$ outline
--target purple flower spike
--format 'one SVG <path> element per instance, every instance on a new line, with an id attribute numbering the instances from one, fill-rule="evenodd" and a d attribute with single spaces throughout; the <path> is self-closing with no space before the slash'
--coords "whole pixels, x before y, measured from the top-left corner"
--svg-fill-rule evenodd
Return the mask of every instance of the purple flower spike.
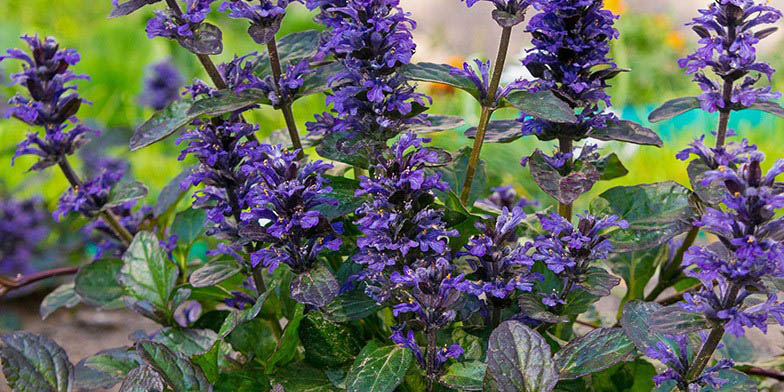
<path id="1" fill-rule="evenodd" d="M 0 240 L 0 275 L 9 276 L 14 276 L 18 274 L 27 274 L 35 271 L 32 261 L 33 257 L 37 252 L 41 241 L 45 239 L 49 232 L 49 221 L 42 200 L 35 198 L 23 201 L 19 201 L 12 199 L 0 198 Z"/>
<path id="2" fill-rule="evenodd" d="M 224 1 L 219 8 L 219 12 L 229 11 L 228 16 L 234 18 L 248 19 L 251 23 L 248 32 L 252 39 L 258 44 L 267 44 L 274 36 L 278 32 L 282 20 L 285 15 L 286 7 L 293 2 L 303 3 L 303 0 L 262 0 L 255 5 L 256 1 L 246 0 L 232 0 L 230 1 Z"/>
<path id="3" fill-rule="evenodd" d="M 146 31 L 148 38 L 161 37 L 172 39 L 193 38 L 195 32 L 211 11 L 211 4 L 216 0 L 185 0 L 184 9 L 181 15 L 176 15 L 172 10 L 160 11 L 156 11 L 154 17 L 149 20 L 146 27 Z"/>
<path id="4" fill-rule="evenodd" d="M 145 80 L 144 91 L 140 99 L 142 104 L 156 110 L 161 110 L 180 97 L 180 90 L 184 84 L 184 80 L 180 72 L 171 62 L 167 60 L 156 64 L 149 68 L 151 76 Z"/>

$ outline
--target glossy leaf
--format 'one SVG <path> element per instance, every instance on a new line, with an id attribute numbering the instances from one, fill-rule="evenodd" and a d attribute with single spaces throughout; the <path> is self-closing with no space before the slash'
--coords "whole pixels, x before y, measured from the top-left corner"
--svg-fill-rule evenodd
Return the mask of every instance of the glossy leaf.
<path id="1" fill-rule="evenodd" d="M 330 381 L 321 369 L 312 367 L 302 362 L 297 362 L 277 371 L 272 377 L 272 385 L 278 385 L 272 390 L 276 392 L 280 391 L 291 392 L 336 392 L 340 390 L 333 387 Z"/>
<path id="2" fill-rule="evenodd" d="M 372 343 L 364 347 L 352 365 L 346 378 L 346 392 L 392 392 L 403 380 L 413 359 L 411 351 L 405 348 L 394 346 L 379 346 Z"/>
<path id="3" fill-rule="evenodd" d="M 624 304 L 629 301 L 635 299 L 643 299 L 645 287 L 653 276 L 659 264 L 669 256 L 669 250 L 667 244 L 663 244 L 659 246 L 641 251 L 622 253 L 616 253 L 611 255 L 609 262 L 613 272 L 622 277 L 626 284 L 627 291 L 621 302 L 619 308 L 622 309 Z M 618 317 L 620 317 L 621 312 L 619 310 Z"/>
<path id="4" fill-rule="evenodd" d="M 668 341 L 664 334 L 656 331 L 653 328 L 651 317 L 654 313 L 663 308 L 663 306 L 656 303 L 633 300 L 625 304 L 620 322 L 623 329 L 629 339 L 632 340 L 639 351 L 644 353 L 649 347 L 655 347 L 656 343 L 660 341 Z"/>
<path id="5" fill-rule="evenodd" d="M 184 355 L 178 352 L 174 352 L 162 344 L 150 341 L 141 341 L 136 344 L 136 350 L 144 361 L 162 376 L 166 383 L 176 391 L 191 392 L 212 392 L 212 387 L 199 367 L 195 365 Z"/>
<path id="6" fill-rule="evenodd" d="M 559 351 L 553 357 L 559 371 L 561 380 L 574 379 L 609 368 L 617 363 L 633 359 L 638 354 L 633 342 L 629 339 L 621 328 L 598 328 L 583 336 L 571 341 Z"/>
<path id="7" fill-rule="evenodd" d="M 284 36 L 277 40 L 277 45 L 278 53 L 281 64 L 296 63 L 303 59 L 311 57 L 315 55 L 319 46 L 319 32 L 315 30 L 308 30 L 297 32 Z M 254 73 L 262 77 L 271 74 L 271 68 L 267 52 L 265 50 L 259 57 Z"/>
<path id="8" fill-rule="evenodd" d="M 283 366 L 291 362 L 296 357 L 297 351 L 297 347 L 300 343 L 299 339 L 298 330 L 304 315 L 304 305 L 298 304 L 293 318 L 287 323 L 279 342 L 277 349 L 269 358 L 267 362 L 268 371 L 274 368 Z"/>
<path id="9" fill-rule="evenodd" d="M 453 389 L 464 391 L 482 391 L 484 377 L 488 366 L 480 361 L 465 361 L 454 363 L 447 368 L 445 373 L 441 376 L 440 381 L 445 385 Z"/>
<path id="10" fill-rule="evenodd" d="M 316 72 L 308 74 L 303 77 L 303 85 L 297 89 L 296 93 L 292 96 L 292 102 L 303 97 L 328 91 L 330 88 L 328 84 L 331 77 L 345 70 L 344 65 L 340 62 L 331 62 L 326 64 L 314 67 Z"/>
<path id="11" fill-rule="evenodd" d="M 698 97 L 682 97 L 665 102 L 664 104 L 650 113 L 648 120 L 653 123 L 670 119 L 690 111 L 701 107 L 700 101 Z"/>
<path id="12" fill-rule="evenodd" d="M 467 92 L 480 101 L 480 94 L 475 84 L 469 79 L 461 75 L 454 75 L 450 73 L 451 70 L 458 69 L 450 65 L 444 64 L 438 64 L 426 62 L 422 62 L 414 64 L 409 64 L 403 67 L 403 74 L 411 80 L 443 84 L 458 88 Z"/>
<path id="13" fill-rule="evenodd" d="M 542 302 L 542 297 L 532 293 L 521 293 L 518 298 L 518 302 L 521 309 L 526 316 L 536 320 L 548 323 L 561 323 L 568 322 L 569 318 L 565 316 L 560 316 L 550 312 L 546 306 Z"/>
<path id="14" fill-rule="evenodd" d="M 756 102 L 746 109 L 753 110 L 757 110 L 765 112 L 780 117 L 784 117 L 784 108 L 775 102 L 769 101 L 767 102 Z"/>
<path id="15" fill-rule="evenodd" d="M 144 197 L 147 195 L 148 190 L 146 186 L 140 182 L 135 181 L 117 184 L 117 185 L 113 187 L 108 197 L 108 200 L 101 210 L 107 210 Z"/>
<path id="16" fill-rule="evenodd" d="M 592 165 L 587 164 L 578 170 L 573 171 L 566 176 L 561 175 L 556 168 L 552 167 L 545 159 L 543 154 L 539 151 L 535 151 L 530 158 L 528 163 L 532 177 L 539 187 L 546 193 L 562 203 L 567 204 L 571 204 L 582 194 L 590 190 L 599 179 L 600 175 Z"/>
<path id="17" fill-rule="evenodd" d="M 535 93 L 519 90 L 509 94 L 506 99 L 510 104 L 526 114 L 533 117 L 550 122 L 564 123 L 568 123 L 572 124 L 577 122 L 577 118 L 574 113 L 574 110 L 564 101 L 555 96 L 551 91 L 547 90 Z"/>
<path id="18" fill-rule="evenodd" d="M 650 315 L 650 322 L 652 329 L 658 332 L 674 335 L 686 334 L 712 328 L 713 324 L 706 318 L 704 314 L 689 312 L 685 310 L 676 304 L 659 309 Z"/>
<path id="19" fill-rule="evenodd" d="M 158 2 L 161 0 L 128 0 L 121 4 L 119 4 L 110 12 L 109 18 L 119 17 L 128 15 L 149 4 L 153 4 Z"/>
<path id="20" fill-rule="evenodd" d="M 218 259 L 220 260 L 211 261 L 192 273 L 189 278 L 190 284 L 194 287 L 207 287 L 216 285 L 232 277 L 241 271 L 241 267 L 237 261 L 233 259 Z"/>
<path id="21" fill-rule="evenodd" d="M 622 186 L 611 188 L 592 201 L 591 206 L 591 213 L 596 216 L 615 215 L 628 222 L 630 228 L 614 230 L 608 235 L 619 252 L 642 250 L 654 247 L 691 228 L 690 222 L 694 215 L 689 205 L 689 197 L 691 193 L 688 189 L 674 182 L 657 183 L 632 186 Z"/>
<path id="22" fill-rule="evenodd" d="M 120 392 L 155 392 L 164 390 L 164 380 L 158 372 L 148 365 L 142 365 L 130 371 L 123 381 L 120 388 Z"/>
<path id="23" fill-rule="evenodd" d="M 725 196 L 727 192 L 726 187 L 720 182 L 713 183 L 707 186 L 702 185 L 702 181 L 705 177 L 705 173 L 711 170 L 701 159 L 695 159 L 688 163 L 687 170 L 691 186 L 700 199 L 706 203 L 712 205 L 719 203 Z"/>
<path id="24" fill-rule="evenodd" d="M 60 286 L 47 295 L 42 301 L 39 309 L 39 313 L 42 319 L 46 319 L 50 315 L 58 309 L 65 307 L 66 308 L 72 308 L 80 303 L 80 299 L 74 290 L 74 283 L 68 283 Z"/>
<path id="25" fill-rule="evenodd" d="M 222 32 L 217 26 L 203 22 L 200 25 L 191 37 L 178 37 L 177 41 L 179 42 L 181 46 L 195 54 L 210 55 L 217 55 L 222 53 L 223 49 L 222 36 Z"/>
<path id="26" fill-rule="evenodd" d="M 653 377 L 659 373 L 653 365 L 641 358 L 632 361 L 619 363 L 601 372 L 595 373 L 590 375 L 591 387 L 590 391 L 615 392 L 647 392 L 653 390 L 655 386 Z M 586 390 L 586 388 L 579 388 L 574 392 L 581 392 Z"/>
<path id="27" fill-rule="evenodd" d="M 484 142 L 493 143 L 510 143 L 522 137 L 521 123 L 515 120 L 496 120 L 490 122 L 485 132 Z M 472 139 L 476 137 L 477 127 L 471 127 L 465 131 L 464 135 L 467 137 Z"/>
<path id="28" fill-rule="evenodd" d="M 84 302 L 93 306 L 98 306 L 106 308 L 114 308 L 123 306 L 122 298 L 124 294 L 124 290 L 118 283 L 118 278 L 123 265 L 123 261 L 115 258 L 104 258 L 96 260 L 89 264 L 80 267 L 74 281 L 75 287 L 75 291 Z"/>
<path id="29" fill-rule="evenodd" d="M 266 320 L 262 318 L 256 318 L 250 321 L 240 324 L 227 336 L 226 341 L 231 344 L 232 348 L 247 355 L 254 355 L 260 358 L 268 358 L 276 350 L 277 344 L 277 338 L 273 333 L 272 322 L 279 322 L 276 320 Z"/>
<path id="30" fill-rule="evenodd" d="M 328 320 L 334 322 L 344 322 L 361 319 L 370 315 L 378 311 L 381 307 L 373 300 L 360 290 L 347 293 L 336 298 L 323 309 L 324 317 Z"/>
<path id="31" fill-rule="evenodd" d="M 178 241 L 187 244 L 191 244 L 198 238 L 202 231 L 206 222 L 207 217 L 205 210 L 190 208 L 187 210 L 177 213 L 171 226 L 171 234 L 177 235 Z"/>
<path id="32" fill-rule="evenodd" d="M 428 169 L 434 172 L 440 172 L 442 175 L 442 180 L 448 183 L 456 195 L 461 193 L 470 159 L 471 151 L 471 147 L 463 147 L 458 153 L 454 154 L 452 162 L 446 166 Z M 481 160 L 477 166 L 468 200 L 466 204 L 471 206 L 486 190 L 488 181 L 486 170 L 486 163 Z M 447 195 L 437 192 L 442 201 L 446 199 Z"/>
<path id="33" fill-rule="evenodd" d="M 599 296 L 605 296 L 610 295 L 611 289 L 619 284 L 620 284 L 621 279 L 610 274 L 602 268 L 596 267 L 590 267 L 582 277 L 582 279 L 580 283 L 581 287 L 586 291 L 591 294 Z"/>
<path id="34" fill-rule="evenodd" d="M 167 327 L 160 330 L 153 339 L 154 342 L 160 343 L 165 345 L 173 351 L 183 354 L 188 357 L 203 354 L 210 350 L 218 339 L 217 335 L 214 331 L 207 329 L 198 329 L 174 327 Z"/>
<path id="35" fill-rule="evenodd" d="M 462 117 L 450 115 L 428 115 L 427 118 L 428 124 L 423 124 L 412 126 L 409 130 L 415 133 L 422 134 L 438 132 L 459 128 L 466 123 Z"/>
<path id="36" fill-rule="evenodd" d="M 336 368 L 353 361 L 362 348 L 357 338 L 358 332 L 346 325 L 329 322 L 316 312 L 310 312 L 302 321 L 298 331 L 300 340 L 305 350 L 305 361 L 319 368 Z"/>
<path id="37" fill-rule="evenodd" d="M 297 274 L 292 281 L 290 293 L 291 298 L 301 303 L 319 308 L 326 306 L 337 296 L 340 288 L 338 282 L 332 273 L 323 264 L 319 264 L 314 268 L 305 272 Z"/>
<path id="38" fill-rule="evenodd" d="M 101 388 L 110 388 L 124 379 L 130 372 L 138 367 L 142 364 L 142 360 L 136 353 L 123 348 L 117 348 L 102 351 L 95 355 L 82 360 L 75 366 L 75 384 L 80 388 L 88 390 L 93 390 Z"/>
<path id="39" fill-rule="evenodd" d="M 239 324 L 250 321 L 257 317 L 262 307 L 268 298 L 274 291 L 277 287 L 277 285 L 271 285 L 266 292 L 256 299 L 254 306 L 240 311 L 232 311 L 224 320 L 218 332 L 219 337 L 224 338 L 230 334 Z"/>
<path id="40" fill-rule="evenodd" d="M 491 334 L 488 347 L 487 360 L 487 373 L 493 380 L 497 386 L 499 392 L 544 392 L 553 390 L 558 380 L 558 373 L 552 357 L 550 347 L 540 334 L 517 321 L 510 320 L 502 323 Z"/>
<path id="41" fill-rule="evenodd" d="M 204 116 L 218 116 L 252 106 L 259 103 L 269 104 L 270 102 L 263 91 L 256 89 L 248 89 L 237 93 L 231 90 L 220 90 L 216 96 L 212 97 L 203 98 L 193 103 L 187 115 L 193 118 Z"/>
<path id="42" fill-rule="evenodd" d="M 49 338 L 22 331 L 18 331 L 0 337 L 2 344 L 0 348 L 0 358 L 6 380 L 14 391 L 23 392 L 71 392 L 73 385 L 73 366 L 70 362 L 64 350 Z"/>
<path id="43" fill-rule="evenodd" d="M 633 122 L 624 120 L 608 122 L 605 128 L 596 129 L 588 136 L 592 138 L 605 141 L 613 141 L 611 140 L 626 142 L 641 145 L 647 145 L 660 147 L 664 144 L 655 132 L 650 129 Z"/>
<path id="44" fill-rule="evenodd" d="M 160 217 L 176 208 L 176 204 L 182 199 L 187 191 L 187 189 L 183 190 L 181 185 L 197 166 L 196 164 L 191 166 L 187 167 L 167 184 L 161 191 L 153 208 L 153 214 L 156 218 Z"/>
<path id="45" fill-rule="evenodd" d="M 229 372 L 221 373 L 215 384 L 214 392 L 263 392 L 269 390 L 269 381 L 265 375 L 258 371 L 252 370 L 236 370 Z"/>
<path id="46" fill-rule="evenodd" d="M 320 211 L 327 219 L 332 220 L 352 213 L 363 204 L 367 197 L 354 195 L 355 190 L 359 187 L 359 181 L 344 177 L 328 176 L 323 177 L 329 180 L 328 186 L 332 188 L 332 192 L 325 196 L 338 202 L 338 206 L 333 206 L 325 204 L 318 205 L 316 209 Z"/>
<path id="47" fill-rule="evenodd" d="M 615 153 L 612 153 L 596 162 L 594 165 L 596 169 L 600 174 L 599 180 L 606 181 L 625 176 L 629 172 Z"/>
<path id="48" fill-rule="evenodd" d="M 175 132 L 179 129 L 189 124 L 196 116 L 189 115 L 188 113 L 194 103 L 194 99 L 181 99 L 171 103 L 165 108 L 155 113 L 151 118 L 136 129 L 130 140 L 129 146 L 131 151 L 135 151 L 164 139 Z"/>
<path id="49" fill-rule="evenodd" d="M 321 157 L 365 169 L 368 168 L 370 160 L 363 148 L 361 139 L 358 135 L 348 136 L 349 132 L 334 132 L 327 135 L 322 139 L 320 144 L 316 147 L 316 151 Z"/>
<path id="50" fill-rule="evenodd" d="M 166 252 L 160 245 L 154 234 L 142 231 L 136 235 L 123 257 L 123 265 L 120 272 L 119 280 L 126 294 L 136 299 L 148 301 L 160 309 L 167 309 L 178 278 L 178 269 L 174 263 L 169 260 Z"/>

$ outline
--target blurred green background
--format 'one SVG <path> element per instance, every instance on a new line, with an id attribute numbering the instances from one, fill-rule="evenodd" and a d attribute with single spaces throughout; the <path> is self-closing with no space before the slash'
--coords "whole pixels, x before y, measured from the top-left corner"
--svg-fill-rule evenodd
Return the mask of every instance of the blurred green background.
<path id="1" fill-rule="evenodd" d="M 49 0 L 5 0 L 0 3 L 0 49 L 21 47 L 20 34 L 36 34 L 56 37 L 63 46 L 79 50 L 83 59 L 74 69 L 79 73 L 88 74 L 92 80 L 79 82 L 79 93 L 93 105 L 83 107 L 78 116 L 105 133 L 98 142 L 113 155 L 127 158 L 131 163 L 134 177 L 151 187 L 147 201 L 154 201 L 159 191 L 189 163 L 176 160 L 180 147 L 174 144 L 174 137 L 134 153 L 128 152 L 127 143 L 133 129 L 153 113 L 138 106 L 138 100 L 148 65 L 171 57 L 188 80 L 194 77 L 206 78 L 195 56 L 178 47 L 176 43 L 160 38 L 148 40 L 143 29 L 156 4 L 124 18 L 108 19 L 111 0 L 62 0 L 55 3 Z M 665 142 L 664 148 L 640 147 L 613 142 L 603 144 L 604 152 L 617 152 L 631 173 L 627 176 L 597 185 L 577 202 L 576 211 L 583 210 L 595 195 L 612 186 L 672 180 L 688 185 L 684 163 L 673 157 L 692 139 L 715 128 L 717 117 L 695 111 L 667 123 L 652 125 L 645 120 L 649 112 L 667 99 L 698 94 L 698 89 L 678 67 L 676 61 L 695 46 L 694 36 L 672 22 L 668 15 L 637 12 L 616 0 L 607 3 L 622 15 L 617 25 L 622 37 L 613 44 L 613 54 L 619 66 L 633 69 L 613 80 L 611 91 L 615 111 L 624 119 L 637 121 L 656 130 Z M 16 145 L 29 129 L 15 120 L 0 120 L 0 193 L 22 198 L 40 194 L 51 208 L 67 185 L 58 171 L 50 170 L 39 173 L 24 173 L 34 160 L 23 156 L 12 169 L 10 161 Z M 519 166 L 520 158 L 536 148 L 550 151 L 554 146 L 529 137 L 510 144 L 485 145 L 482 156 L 487 162 L 491 185 L 512 184 L 525 196 L 538 199 L 546 206 L 552 201 L 538 191 L 527 171 Z M 758 112 L 749 111 L 733 115 L 730 127 L 757 144 L 771 158 L 784 157 L 784 145 L 776 142 L 784 130 L 782 120 Z M 471 126 L 478 121 L 479 107 L 467 94 L 431 85 L 420 85 L 423 91 L 433 96 L 435 103 L 429 113 L 462 115 Z M 216 63 L 228 60 L 233 55 L 265 50 L 246 37 L 247 22 L 228 18 L 214 11 L 208 19 L 224 31 L 224 54 L 215 57 Z M 314 114 L 325 110 L 323 94 L 297 101 L 294 109 L 301 131 Z M 318 27 L 311 21 L 313 14 L 296 4 L 286 18 L 281 34 Z M 255 111 L 249 119 L 260 124 L 263 136 L 285 126 L 279 113 L 269 108 Z M 471 144 L 460 129 L 433 135 L 435 143 L 453 151 Z M 5 102 L 15 89 L 6 86 L 9 74 L 18 71 L 19 62 L 7 61 L 0 65 L 0 101 Z M 777 68 L 784 66 L 784 60 L 777 50 L 769 50 L 760 56 Z M 497 112 L 495 119 L 514 118 L 517 112 L 507 109 Z M 428 53 L 417 52 L 417 60 L 428 60 Z M 456 4 L 453 12 L 473 12 Z M 776 79 L 776 90 L 784 91 L 784 83 Z M 91 164 L 75 160 L 77 168 Z M 512 58 L 508 63 L 520 64 Z"/>

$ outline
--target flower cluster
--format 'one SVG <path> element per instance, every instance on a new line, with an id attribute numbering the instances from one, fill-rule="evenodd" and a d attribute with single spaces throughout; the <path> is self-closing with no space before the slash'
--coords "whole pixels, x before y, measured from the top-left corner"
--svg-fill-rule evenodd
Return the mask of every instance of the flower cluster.
<path id="1" fill-rule="evenodd" d="M 489 60 L 483 62 L 477 59 L 473 59 L 476 65 L 479 73 L 467 63 L 464 63 L 462 69 L 456 68 L 450 70 L 450 74 L 463 76 L 472 82 L 476 87 L 479 93 L 479 98 L 482 103 L 494 106 L 511 92 L 527 86 L 528 82 L 523 80 L 519 80 L 512 83 L 497 91 L 493 102 L 487 102 L 490 80 L 490 73 L 491 65 Z"/>
<path id="2" fill-rule="evenodd" d="M 577 141 L 588 136 L 592 129 L 604 128 L 607 122 L 615 119 L 614 115 L 605 111 L 599 106 L 600 101 L 610 106 L 610 98 L 605 92 L 608 79 L 621 72 L 608 56 L 610 40 L 618 37 L 618 31 L 612 26 L 616 17 L 609 11 L 603 8 L 603 0 L 556 0 L 537 2 L 533 5 L 542 12 L 531 18 L 527 30 L 533 37 L 532 42 L 534 47 L 522 62 L 536 79 L 528 83 L 529 91 L 536 92 L 549 90 L 577 110 L 578 123 L 567 127 L 523 115 L 521 119 L 523 135 L 538 134 L 545 140 L 564 136 Z M 604 68 L 594 71 L 599 66 Z"/>
<path id="3" fill-rule="evenodd" d="M 386 146 L 386 141 L 414 125 L 424 123 L 425 119 L 420 110 L 426 103 L 426 97 L 416 92 L 401 71 L 401 66 L 409 64 L 415 48 L 410 30 L 415 27 L 415 23 L 399 6 L 399 0 L 349 0 L 345 1 L 309 0 L 307 4 L 310 9 L 321 8 L 321 13 L 316 19 L 331 29 L 322 38 L 320 50 L 321 56 L 333 55 L 345 65 L 345 70 L 331 77 L 329 82 L 334 94 L 327 99 L 327 104 L 333 105 L 332 113 L 325 113 L 316 117 L 316 122 L 307 124 L 309 132 L 316 133 L 347 132 L 364 140 L 374 149 L 381 150 Z"/>
<path id="4" fill-rule="evenodd" d="M 513 186 L 510 185 L 506 186 L 492 187 L 491 189 L 492 193 L 486 199 L 478 200 L 475 205 L 500 211 L 504 209 L 512 210 L 517 207 L 524 208 L 528 206 L 534 206 L 538 204 L 536 201 L 532 201 L 519 197 L 515 191 Z"/>
<path id="5" fill-rule="evenodd" d="M 146 27 L 147 38 L 162 37 L 173 39 L 192 38 L 195 32 L 211 11 L 211 4 L 216 0 L 186 0 L 184 10 L 181 14 L 176 13 L 172 10 L 156 11 L 154 17 L 149 20 Z"/>
<path id="6" fill-rule="evenodd" d="M 457 256 L 465 256 L 473 271 L 473 280 L 466 280 L 458 286 L 459 289 L 477 297 L 484 296 L 484 303 L 491 302 L 493 306 L 502 300 L 508 298 L 515 290 L 532 291 L 532 282 L 540 277 L 536 274 L 530 274 L 530 268 L 535 263 L 527 254 L 531 244 L 525 245 L 520 243 L 516 228 L 525 217 L 523 210 L 518 206 L 510 211 L 505 207 L 500 215 L 486 223 L 478 222 L 474 225 L 482 233 L 470 239 L 469 243 L 465 245 L 466 252 L 459 252 Z"/>
<path id="7" fill-rule="evenodd" d="M 272 271 L 281 263 L 287 264 L 296 273 L 305 272 L 314 265 L 320 252 L 325 249 L 338 250 L 342 241 L 335 236 L 342 233 L 342 225 L 338 223 L 331 225 L 327 217 L 317 209 L 326 205 L 337 205 L 337 202 L 327 196 L 333 189 L 325 184 L 329 181 L 322 176 L 332 166 L 321 161 L 309 161 L 303 165 L 296 159 L 298 151 L 286 152 L 280 145 L 274 146 L 263 144 L 254 152 L 255 159 L 247 163 L 244 170 L 254 172 L 256 176 L 255 184 L 246 197 L 246 203 L 250 209 L 242 214 L 243 226 L 242 235 L 249 239 L 269 244 L 266 248 L 261 249 L 251 254 L 251 262 L 254 267 L 260 264 Z"/>
<path id="8" fill-rule="evenodd" d="M 745 327 L 757 327 L 766 332 L 768 318 L 772 317 L 784 325 L 784 306 L 777 299 L 775 292 L 764 289 L 761 279 L 766 276 L 775 278 L 784 277 L 784 249 L 781 245 L 781 229 L 784 225 L 784 218 L 775 218 L 776 211 L 784 206 L 784 197 L 776 185 L 775 178 L 784 171 L 784 161 L 779 159 L 764 176 L 760 165 L 765 156 L 743 141 L 740 150 L 744 152 L 733 156 L 729 162 L 705 173 L 703 186 L 721 182 L 727 190 L 722 202 L 727 210 L 706 207 L 706 211 L 696 225 L 717 236 L 721 241 L 706 247 L 692 246 L 684 257 L 684 265 L 695 267 L 684 271 L 686 275 L 701 280 L 703 287 L 695 293 L 687 293 L 681 306 L 688 311 L 703 313 L 711 320 L 722 323 L 727 331 L 739 336 L 743 336 Z M 762 302 L 747 298 L 755 293 L 767 295 L 767 300 Z M 724 155 L 716 154 L 723 157 L 714 160 L 725 160 Z"/>
<path id="9" fill-rule="evenodd" d="M 297 2 L 302 3 L 302 0 L 260 0 L 259 4 L 253 5 L 251 0 L 231 0 L 222 2 L 219 8 L 220 13 L 229 10 L 228 17 L 235 18 L 247 19 L 251 22 L 248 32 L 252 39 L 258 44 L 267 44 L 275 35 L 279 29 L 282 20 L 285 15 L 286 9 L 290 3 Z"/>
<path id="10" fill-rule="evenodd" d="M 287 64 L 284 72 L 280 77 L 276 84 L 272 74 L 262 78 L 258 77 L 254 71 L 258 64 L 259 57 L 254 53 L 239 57 L 235 56 L 233 60 L 220 66 L 219 70 L 230 87 L 237 93 L 250 89 L 258 89 L 263 91 L 274 107 L 278 108 L 285 102 L 292 102 L 294 96 L 303 84 L 305 76 L 316 71 L 310 68 L 309 60 L 302 60 L 295 64 Z"/>
<path id="11" fill-rule="evenodd" d="M 19 49 L 9 49 L 6 56 L 0 56 L 0 62 L 9 59 L 17 59 L 25 62 L 22 72 L 11 75 L 12 83 L 25 87 L 29 92 L 29 97 L 18 94 L 11 98 L 8 103 L 12 106 L 5 113 L 6 117 L 14 117 L 30 125 L 43 127 L 45 135 L 43 139 L 36 133 L 30 133 L 18 147 L 13 160 L 23 155 L 38 156 L 38 161 L 30 170 L 41 170 L 61 162 L 64 157 L 73 153 L 87 142 L 86 133 L 91 130 L 79 123 L 75 116 L 83 101 L 75 91 L 76 87 L 70 83 L 79 79 L 88 79 L 87 76 L 74 74 L 69 68 L 80 61 L 80 56 L 75 50 L 59 48 L 59 44 L 52 38 L 40 39 L 36 37 L 23 36 L 22 38 L 29 46 L 31 55 Z M 71 130 L 66 130 L 71 122 Z"/>
<path id="12" fill-rule="evenodd" d="M 96 163 L 96 175 L 92 178 L 82 184 L 82 186 L 76 186 L 67 190 L 61 197 L 57 208 L 53 215 L 56 220 L 60 220 L 71 212 L 79 213 L 87 217 L 94 217 L 101 211 L 109 200 L 109 195 L 116 184 L 118 184 L 125 174 L 128 166 L 122 161 L 111 159 L 103 159 Z"/>
<path id="13" fill-rule="evenodd" d="M 355 211 L 359 217 L 355 223 L 364 235 L 356 241 L 360 251 L 353 257 L 354 261 L 367 267 L 363 272 L 366 279 L 384 285 L 383 272 L 391 270 L 400 272 L 404 266 L 417 267 L 435 262 L 438 258 L 443 257 L 447 249 L 447 238 L 458 234 L 453 230 L 447 230 L 442 212 L 432 207 L 435 191 L 447 192 L 448 184 L 442 181 L 440 174 L 431 174 L 424 171 L 427 165 L 438 161 L 438 154 L 421 146 L 430 140 L 419 138 L 408 132 L 378 158 L 379 163 L 374 167 L 373 177 L 362 177 L 356 196 L 367 195 L 371 198 Z M 385 302 L 388 293 L 384 290 L 368 293 L 379 302 Z M 377 286 L 373 290 L 382 288 Z"/>
<path id="14" fill-rule="evenodd" d="M 167 60 L 155 64 L 148 69 L 151 76 L 146 79 L 142 96 L 140 98 L 140 103 L 155 110 L 161 110 L 180 97 L 180 90 L 184 84 L 184 80 L 181 74 L 174 64 Z"/>
<path id="15" fill-rule="evenodd" d="M 760 41 L 774 32 L 776 27 L 761 28 L 777 21 L 782 17 L 782 13 L 774 7 L 751 0 L 716 0 L 708 8 L 699 11 L 701 15 L 693 19 L 689 24 L 700 37 L 700 46 L 695 52 L 680 60 L 679 64 L 689 74 L 694 74 L 694 79 L 704 92 L 700 97 L 702 107 L 705 111 L 714 112 L 721 109 L 746 108 L 757 102 L 763 102 L 779 98 L 782 94 L 773 92 L 770 86 L 754 87 L 763 74 L 770 80 L 775 70 L 766 63 L 758 61 L 755 47 Z M 707 76 L 704 71 L 707 67 L 711 69 L 720 80 L 715 80 Z M 742 79 L 741 83 L 733 87 L 733 83 Z"/>
<path id="16" fill-rule="evenodd" d="M 656 346 L 648 348 L 645 353 L 648 357 L 658 360 L 667 365 L 668 369 L 654 377 L 653 380 L 658 387 L 669 380 L 675 381 L 679 389 L 683 391 L 701 390 L 706 385 L 719 390 L 728 380 L 719 377 L 719 371 L 726 369 L 730 369 L 733 365 L 732 360 L 723 359 L 719 361 L 714 365 L 704 370 L 703 374 L 699 376 L 696 380 L 688 380 L 687 375 L 690 366 L 689 355 L 689 340 L 688 335 L 667 335 L 666 337 L 675 344 L 675 349 L 665 342 L 660 341 L 656 343 Z"/>
<path id="17" fill-rule="evenodd" d="M 42 201 L 36 198 L 20 201 L 9 198 L 0 198 L 0 275 L 12 276 L 34 272 L 35 268 L 32 263 L 32 259 L 40 243 L 47 237 L 49 230 L 47 216 Z"/>
<path id="18" fill-rule="evenodd" d="M 676 156 L 677 159 L 684 161 L 688 159 L 692 154 L 696 155 L 707 167 L 713 170 L 717 170 L 721 166 L 728 166 L 735 163 L 739 156 L 756 151 L 756 146 L 748 144 L 748 140 L 744 139 L 738 143 L 731 143 L 727 145 L 716 148 L 712 148 L 705 145 L 705 134 L 688 145 L 689 147 L 679 152 Z"/>
<path id="19" fill-rule="evenodd" d="M 457 358 L 463 353 L 463 349 L 457 344 L 438 349 L 432 341 L 427 342 L 429 351 L 424 355 L 414 339 L 414 334 L 412 330 L 408 330 L 406 335 L 402 334 L 407 326 L 422 330 L 429 339 L 434 339 L 437 331 L 447 326 L 454 321 L 457 315 L 456 309 L 461 300 L 460 292 L 457 288 L 463 280 L 463 275 L 452 276 L 453 267 L 446 259 L 442 258 L 427 266 L 414 269 L 405 266 L 402 272 L 394 272 L 390 278 L 394 286 L 394 290 L 400 292 L 403 302 L 392 307 L 395 318 L 403 314 L 410 313 L 414 316 L 393 331 L 391 338 L 396 344 L 409 349 L 413 352 L 420 366 L 429 377 L 436 377 L 442 373 L 443 365 L 448 358 Z"/>

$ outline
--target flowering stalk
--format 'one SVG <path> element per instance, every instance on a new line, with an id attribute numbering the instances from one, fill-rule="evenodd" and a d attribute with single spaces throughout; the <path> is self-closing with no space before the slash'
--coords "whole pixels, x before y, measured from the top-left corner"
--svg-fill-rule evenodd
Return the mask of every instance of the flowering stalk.
<path id="1" fill-rule="evenodd" d="M 281 105 L 280 109 L 284 117 L 284 118 L 294 150 L 298 150 L 298 158 L 300 159 L 304 158 L 304 153 L 300 139 L 299 134 L 292 110 L 292 104 L 290 100 L 285 100 Z M 272 71 L 275 90 L 279 95 L 281 90 L 280 81 L 282 74 L 282 70 L 277 48 L 276 39 L 275 41 L 274 34 L 271 39 L 267 42 L 267 50 L 269 55 L 270 63 Z"/>
<path id="2" fill-rule="evenodd" d="M 573 153 L 573 142 L 571 138 L 565 137 L 559 137 L 559 145 L 560 153 L 564 154 L 566 160 L 564 164 L 568 171 L 571 168 L 573 161 L 572 157 Z M 564 218 L 569 221 L 571 221 L 573 208 L 571 203 L 564 203 L 558 200 L 558 213 Z"/>

